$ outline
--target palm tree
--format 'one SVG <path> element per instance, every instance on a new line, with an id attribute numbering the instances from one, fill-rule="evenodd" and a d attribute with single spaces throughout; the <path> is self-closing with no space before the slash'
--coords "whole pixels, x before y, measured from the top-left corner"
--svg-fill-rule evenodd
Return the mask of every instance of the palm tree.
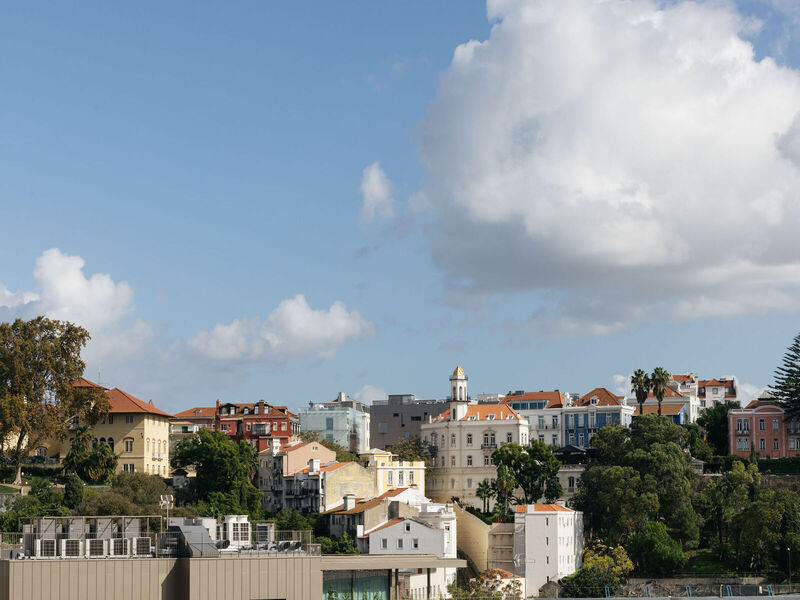
<path id="1" fill-rule="evenodd" d="M 497 467 L 497 476 L 495 482 L 495 486 L 497 493 L 498 500 L 502 502 L 503 516 L 507 515 L 508 511 L 509 498 L 517 486 L 516 480 L 512 471 L 508 466 L 502 464 Z"/>
<path id="2" fill-rule="evenodd" d="M 671 380 L 671 374 L 661 367 L 654 368 L 654 370 L 650 378 L 653 392 L 658 402 L 658 415 L 661 416 L 661 406 L 668 384 Z"/>
<path id="3" fill-rule="evenodd" d="M 643 406 L 648 396 L 651 385 L 651 381 L 648 373 L 641 369 L 637 369 L 631 376 L 631 390 L 635 395 L 637 402 L 639 405 L 639 414 L 643 415 Z"/>
<path id="4" fill-rule="evenodd" d="M 488 501 L 493 495 L 493 491 L 491 485 L 488 480 L 484 479 L 483 481 L 479 483 L 477 487 L 476 492 L 477 497 L 483 499 L 483 512 L 486 513 L 488 512 Z"/>

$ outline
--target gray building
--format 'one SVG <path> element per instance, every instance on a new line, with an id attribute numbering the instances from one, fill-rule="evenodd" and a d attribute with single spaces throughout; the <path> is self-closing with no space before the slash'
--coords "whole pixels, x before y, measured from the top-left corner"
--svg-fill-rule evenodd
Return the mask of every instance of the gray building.
<path id="1" fill-rule="evenodd" d="M 372 447 L 383 449 L 401 439 L 407 439 L 420 436 L 420 428 L 423 422 L 427 422 L 429 416 L 434 417 L 449 409 L 448 400 L 419 400 L 412 394 L 389 395 L 387 400 L 375 400 L 370 407 L 371 426 L 370 433 Z"/>
<path id="2" fill-rule="evenodd" d="M 348 396 L 341 391 L 333 400 L 317 403 L 309 402 L 309 408 L 299 410 L 299 416 L 301 432 L 314 431 L 320 432 L 322 438 L 331 440 L 353 452 L 358 453 L 364 452 L 371 447 L 370 432 L 370 417 L 369 406 Z"/>

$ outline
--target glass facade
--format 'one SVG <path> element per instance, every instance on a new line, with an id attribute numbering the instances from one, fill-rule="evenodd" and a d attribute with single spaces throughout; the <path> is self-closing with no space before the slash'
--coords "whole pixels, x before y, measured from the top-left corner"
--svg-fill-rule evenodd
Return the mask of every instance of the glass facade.
<path id="1" fill-rule="evenodd" d="M 357 571 L 323 571 L 323 600 L 389 600 L 390 580 L 389 570 L 359 570 Z"/>

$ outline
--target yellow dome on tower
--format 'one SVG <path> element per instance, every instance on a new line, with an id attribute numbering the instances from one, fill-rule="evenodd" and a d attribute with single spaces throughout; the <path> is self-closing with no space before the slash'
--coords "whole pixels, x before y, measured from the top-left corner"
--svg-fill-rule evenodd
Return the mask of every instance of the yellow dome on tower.
<path id="1" fill-rule="evenodd" d="M 453 372 L 452 377 L 458 377 L 462 378 L 465 377 L 465 373 L 461 366 L 459 365 L 458 365 Z"/>

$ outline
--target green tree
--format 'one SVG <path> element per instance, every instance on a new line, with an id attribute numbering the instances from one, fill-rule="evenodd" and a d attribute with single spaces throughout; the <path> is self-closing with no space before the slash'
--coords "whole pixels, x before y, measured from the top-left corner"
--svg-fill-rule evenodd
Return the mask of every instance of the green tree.
<path id="1" fill-rule="evenodd" d="M 160 499 L 162 495 L 174 495 L 173 489 L 167 485 L 161 477 L 139 472 L 123 472 L 115 475 L 111 482 L 112 491 L 120 494 L 131 500 L 143 514 L 160 514 Z"/>
<path id="2" fill-rule="evenodd" d="M 313 529 L 313 524 L 308 518 L 295 509 L 290 507 L 283 507 L 275 516 L 276 530 L 295 530 L 297 531 Z"/>
<path id="3" fill-rule="evenodd" d="M 418 437 L 413 437 L 409 439 L 400 439 L 394 445 L 387 446 L 387 450 L 397 455 L 398 460 L 405 461 L 424 461 L 426 466 L 430 466 L 430 456 L 427 448 Z"/>
<path id="4" fill-rule="evenodd" d="M 85 512 L 87 515 L 110 516 L 115 516 L 139 514 L 136 506 L 127 498 L 121 494 L 114 491 L 96 491 L 87 495 L 85 502 Z"/>
<path id="5" fill-rule="evenodd" d="M 181 440 L 178 444 L 171 462 L 174 468 L 193 467 L 197 474 L 189 488 L 190 497 L 198 501 L 220 505 L 236 506 L 238 513 L 255 513 L 260 510 L 261 492 L 251 483 L 257 469 L 257 452 L 251 444 L 231 441 L 225 433 L 201 430 L 194 436 Z M 224 501 L 226 497 L 230 502 Z"/>
<path id="6" fill-rule="evenodd" d="M 619 582 L 612 572 L 607 570 L 594 567 L 588 567 L 584 566 L 571 575 L 562 578 L 560 582 L 563 588 L 562 597 L 571 598 L 606 597 L 606 588 L 608 588 L 609 595 L 613 596 L 617 594 L 620 588 Z"/>
<path id="7" fill-rule="evenodd" d="M 595 568 L 610 572 L 620 584 L 624 583 L 627 579 L 628 575 L 633 571 L 634 566 L 623 546 L 619 546 L 612 548 L 600 543 L 596 543 L 585 549 L 583 555 L 583 566 L 589 568 Z"/>
<path id="8" fill-rule="evenodd" d="M 639 414 L 643 415 L 643 406 L 646 401 L 650 391 L 651 383 L 648 373 L 641 369 L 636 369 L 631 378 L 631 390 L 634 394 L 639 405 Z"/>
<path id="9" fill-rule="evenodd" d="M 714 452 L 710 445 L 703 439 L 703 432 L 701 427 L 696 423 L 691 423 L 683 426 L 687 432 L 688 436 L 688 443 L 691 456 L 700 460 L 707 461 L 712 460 Z"/>
<path id="10" fill-rule="evenodd" d="M 70 383 L 82 376 L 85 366 L 80 357 L 81 350 L 90 337 L 86 330 L 70 323 L 38 317 L 28 321 L 18 319 L 11 323 L 0 323 L 0 439 L 8 441 L 3 445 L 3 453 L 15 460 L 17 464 L 15 482 L 21 482 L 21 462 L 32 450 L 48 440 L 60 440 L 65 438 L 72 424 L 84 422 L 92 424 L 108 411 L 108 401 L 98 389 L 73 387 Z"/>
<path id="11" fill-rule="evenodd" d="M 797 334 L 785 354 L 782 363 L 775 371 L 774 382 L 770 389 L 773 396 L 783 407 L 789 419 L 800 416 L 800 334 Z"/>
<path id="12" fill-rule="evenodd" d="M 359 550 L 355 545 L 353 540 L 346 531 L 341 537 L 333 539 L 323 536 L 315 538 L 315 542 L 320 544 L 321 554 L 358 554 Z"/>
<path id="13" fill-rule="evenodd" d="M 768 494 L 765 499 L 753 502 L 731 520 L 729 538 L 732 557 L 739 568 L 747 572 L 764 572 L 774 567 L 776 551 L 781 538 L 780 528 L 775 526 L 783 520 L 783 507 L 772 502 L 774 494 Z"/>
<path id="14" fill-rule="evenodd" d="M 301 439 L 304 441 L 317 441 L 323 446 L 335 452 L 335 460 L 339 462 L 359 462 L 359 457 L 356 453 L 352 452 L 343 446 L 335 442 L 335 441 L 324 438 L 319 431 L 306 431 L 301 434 Z"/>
<path id="15" fill-rule="evenodd" d="M 477 485 L 476 492 L 476 496 L 483 500 L 483 513 L 488 513 L 488 503 L 494 494 L 491 484 L 488 480 L 485 479 Z"/>
<path id="16" fill-rule="evenodd" d="M 66 477 L 66 479 L 63 502 L 65 506 L 76 511 L 83 505 L 85 496 L 84 483 L 78 475 L 74 473 L 69 473 Z"/>
<path id="17" fill-rule="evenodd" d="M 505 444 L 493 451 L 492 458 L 495 465 L 504 465 L 509 468 L 517 485 L 521 488 L 523 495 L 523 504 L 534 503 L 544 496 L 546 502 L 553 502 L 560 497 L 563 491 L 557 477 L 561 464 L 554 456 L 550 447 L 542 441 L 534 440 L 527 446 L 521 446 L 517 444 Z"/>
<path id="18" fill-rule="evenodd" d="M 640 573 L 648 575 L 665 576 L 680 571 L 686 564 L 688 558 L 681 548 L 681 544 L 669 536 L 666 525 L 659 522 L 649 522 L 642 530 L 638 531 L 631 536 L 626 545 L 631 557 Z"/>
<path id="19" fill-rule="evenodd" d="M 99 442 L 93 449 L 88 458 L 86 472 L 91 481 L 100 482 L 106 482 L 110 481 L 115 472 L 119 457 L 113 451 L 108 443 L 104 442 Z"/>
<path id="20" fill-rule="evenodd" d="M 713 450 L 716 455 L 727 455 L 729 452 L 729 435 L 728 414 L 731 409 L 737 409 L 742 407 L 736 402 L 726 401 L 704 409 L 700 413 L 696 423 L 706 432 L 706 440 Z"/>
<path id="21" fill-rule="evenodd" d="M 118 461 L 118 457 L 106 442 L 95 444 L 88 426 L 82 426 L 77 428 L 69 450 L 64 460 L 64 471 L 74 473 L 84 481 L 108 482 L 114 474 Z"/>
<path id="22" fill-rule="evenodd" d="M 668 385 L 671 380 L 671 374 L 661 367 L 656 367 L 650 377 L 650 380 L 654 396 L 655 396 L 658 403 L 658 415 L 661 416 L 662 412 L 661 407 L 663 399 L 667 389 Z"/>
<path id="23" fill-rule="evenodd" d="M 510 468 L 504 464 L 500 464 L 497 468 L 497 476 L 495 482 L 495 486 L 498 502 L 502 510 L 502 515 L 506 515 L 508 512 L 509 499 L 517 485 L 514 475 Z"/>

